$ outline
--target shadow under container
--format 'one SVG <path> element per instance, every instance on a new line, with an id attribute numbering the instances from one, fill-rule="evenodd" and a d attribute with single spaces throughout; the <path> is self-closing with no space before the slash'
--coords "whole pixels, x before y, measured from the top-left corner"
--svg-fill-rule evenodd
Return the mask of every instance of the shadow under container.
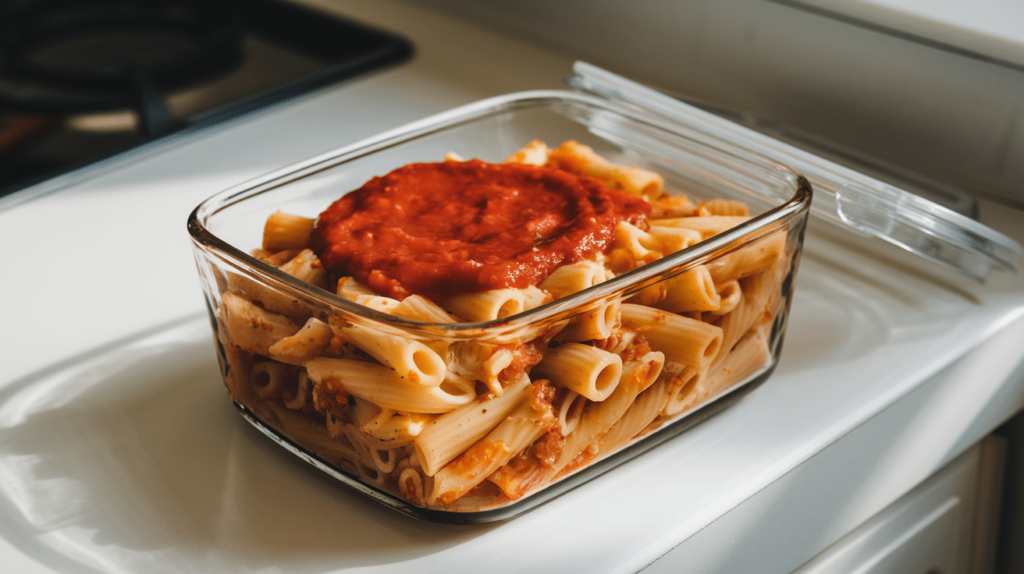
<path id="1" fill-rule="evenodd" d="M 508 518 L 546 501 L 635 456 L 714 414 L 767 378 L 778 361 L 811 198 L 810 184 L 793 170 L 700 133 L 660 122 L 655 116 L 593 96 L 558 90 L 505 95 L 471 104 L 325 154 L 220 193 L 198 206 L 187 222 L 215 336 L 222 373 L 231 399 L 245 418 L 274 441 L 353 488 L 404 514 L 436 522 L 479 523 Z M 316 287 L 247 254 L 261 245 L 264 223 L 275 210 L 314 218 L 335 200 L 374 177 L 410 163 L 442 161 L 447 153 L 499 163 L 536 138 L 553 146 L 574 139 L 615 163 L 639 166 L 663 175 L 668 194 L 686 194 L 691 200 L 734 199 L 750 207 L 749 220 L 674 253 L 576 293 L 512 316 L 476 323 L 435 323 L 416 321 L 373 310 Z M 398 440 L 399 446 L 362 434 L 356 422 L 366 424 L 365 415 L 326 412 L 307 397 L 318 385 L 302 362 L 273 360 L 261 345 L 240 347 L 225 320 L 228 305 L 240 300 L 298 327 L 312 321 L 398 336 L 450 354 L 453 349 L 513 349 L 532 344 L 543 353 L 557 345 L 558 335 L 571 322 L 614 308 L 610 322 L 654 320 L 648 325 L 629 325 L 646 334 L 652 349 L 666 355 L 657 380 L 615 410 L 609 402 L 580 401 L 573 413 L 561 412 L 580 424 L 564 440 L 581 453 L 554 475 L 539 468 L 527 493 L 513 500 L 481 475 L 481 486 L 446 504 L 430 494 L 439 476 L 427 476 L 412 439 Z M 698 272 L 713 278 L 715 290 L 732 281 L 742 295 L 733 309 L 723 314 L 704 312 L 668 313 L 643 304 L 670 295 L 682 279 Z M 680 317 L 720 327 L 722 336 L 701 364 L 684 365 L 676 355 L 674 330 L 660 328 Z M 462 437 L 454 430 L 448 438 L 462 449 L 484 442 L 473 424 Z M 584 437 L 585 420 L 603 418 L 614 410 L 614 426 L 588 426 Z M 482 397 L 469 403 L 487 411 Z"/>

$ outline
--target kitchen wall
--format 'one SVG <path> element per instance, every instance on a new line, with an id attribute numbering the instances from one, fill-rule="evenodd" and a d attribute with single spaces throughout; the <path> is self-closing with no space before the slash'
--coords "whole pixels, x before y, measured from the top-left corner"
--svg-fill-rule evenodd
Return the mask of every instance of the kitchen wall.
<path id="1" fill-rule="evenodd" d="M 688 97 L 781 121 L 869 155 L 969 191 L 1024 206 L 1024 72 L 1012 67 L 986 62 L 852 24 L 764 0 L 591 0 L 474 2 L 469 0 L 421 0 L 418 4 L 449 12 Z"/>

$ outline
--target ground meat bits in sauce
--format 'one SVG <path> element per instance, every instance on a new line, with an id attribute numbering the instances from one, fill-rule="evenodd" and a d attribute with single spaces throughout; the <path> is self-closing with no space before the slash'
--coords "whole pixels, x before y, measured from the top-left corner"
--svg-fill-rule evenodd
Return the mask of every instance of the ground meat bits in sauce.
<path id="1" fill-rule="evenodd" d="M 328 270 L 337 275 L 351 275 L 383 295 L 400 299 L 414 293 L 433 297 L 511 287 L 522 288 L 539 283 L 559 266 L 586 259 L 609 248 L 617 224 L 624 220 L 644 228 L 650 208 L 646 201 L 609 188 L 598 181 L 553 168 L 518 164 L 496 164 L 476 161 L 411 164 L 370 180 L 361 188 L 341 198 L 321 214 L 313 233 L 313 247 Z"/>

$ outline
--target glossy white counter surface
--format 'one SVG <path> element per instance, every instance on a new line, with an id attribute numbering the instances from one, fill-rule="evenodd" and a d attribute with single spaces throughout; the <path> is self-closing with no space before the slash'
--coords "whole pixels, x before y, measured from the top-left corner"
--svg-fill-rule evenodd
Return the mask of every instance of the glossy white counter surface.
<path id="1" fill-rule="evenodd" d="M 272 110 L 65 189 L 0 209 L 0 237 L 9 261 L 0 277 L 0 557 L 4 572 L 94 571 L 325 572 L 340 570 L 392 572 L 637 571 L 674 548 L 709 570 L 744 561 L 762 565 L 761 572 L 787 571 L 927 476 L 1024 405 L 1020 366 L 1024 356 L 1024 276 L 998 275 L 984 287 L 900 271 L 902 256 L 885 247 L 878 254 L 813 230 L 808 236 L 781 364 L 771 379 L 720 415 L 674 440 L 519 518 L 483 527 L 450 527 L 414 522 L 359 496 L 288 454 L 247 426 L 229 404 L 221 380 L 184 223 L 192 207 L 216 191 L 274 168 L 423 116 L 487 96 L 526 89 L 559 87 L 572 62 L 399 3 L 339 1 L 334 9 L 407 35 L 419 49 L 413 62 Z M 834 502 L 810 539 L 783 519 L 793 510 L 763 503 L 772 486 L 802 478 L 820 486 L 844 476 L 858 476 L 859 495 Z M 882 461 L 877 467 L 844 458 L 837 449 L 845 438 L 868 430 L 889 438 L 865 446 Z M 1021 213 L 985 207 L 985 222 L 1022 239 Z M 803 541 L 788 554 L 764 549 L 789 530 Z M 907 406 L 928 392 L 941 395 L 928 409 Z M 740 519 L 747 508 L 765 513 L 761 522 Z"/>

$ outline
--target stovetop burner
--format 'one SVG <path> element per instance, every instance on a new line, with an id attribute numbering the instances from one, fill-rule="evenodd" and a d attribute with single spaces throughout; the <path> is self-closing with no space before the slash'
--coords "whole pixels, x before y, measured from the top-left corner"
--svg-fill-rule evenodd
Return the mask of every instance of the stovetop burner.
<path id="1" fill-rule="evenodd" d="M 0 195 L 190 126 L 208 125 L 342 79 L 409 57 L 412 48 L 399 38 L 330 16 L 271 0 L 85 0 L 24 0 L 0 5 Z"/>

